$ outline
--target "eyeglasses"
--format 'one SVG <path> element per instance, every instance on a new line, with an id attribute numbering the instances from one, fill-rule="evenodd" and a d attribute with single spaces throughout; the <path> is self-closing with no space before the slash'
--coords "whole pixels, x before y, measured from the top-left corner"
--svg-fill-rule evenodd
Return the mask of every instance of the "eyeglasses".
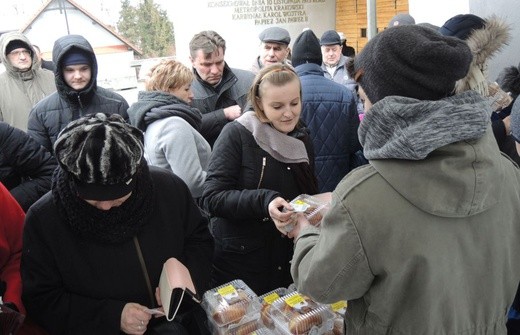
<path id="1" fill-rule="evenodd" d="M 26 57 L 30 55 L 30 51 L 26 50 L 21 50 L 19 51 L 13 51 L 9 53 L 9 55 L 14 56 L 20 57 L 22 55 Z"/>

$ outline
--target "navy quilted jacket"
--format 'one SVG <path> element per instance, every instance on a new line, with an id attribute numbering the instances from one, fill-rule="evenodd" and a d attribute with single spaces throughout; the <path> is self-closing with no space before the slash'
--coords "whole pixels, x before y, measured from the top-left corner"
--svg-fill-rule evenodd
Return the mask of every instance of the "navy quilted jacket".
<path id="1" fill-rule="evenodd" d="M 356 152 L 361 149 L 357 133 L 359 125 L 359 119 L 353 94 L 347 88 L 324 77 L 323 69 L 317 64 L 308 63 L 296 66 L 296 71 L 301 79 L 302 89 L 303 107 L 301 117 L 310 130 L 315 152 L 315 168 L 320 192 L 327 192 L 332 191 L 343 177 L 350 171 L 353 157 Z"/>

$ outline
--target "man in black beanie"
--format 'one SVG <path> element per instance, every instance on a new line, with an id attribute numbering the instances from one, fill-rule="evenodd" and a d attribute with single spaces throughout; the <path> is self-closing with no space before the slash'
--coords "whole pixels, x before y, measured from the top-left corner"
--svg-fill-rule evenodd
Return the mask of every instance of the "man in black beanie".
<path id="1" fill-rule="evenodd" d="M 294 42 L 292 63 L 301 81 L 302 93 L 302 109 L 301 118 L 310 130 L 310 136 L 313 142 L 315 153 L 315 168 L 320 192 L 331 192 L 339 182 L 354 166 L 356 152 L 361 149 L 357 134 L 359 123 L 359 118 L 353 93 L 344 86 L 324 77 L 321 67 L 322 59 L 319 41 L 312 30 L 306 30 L 299 35 Z"/>
<path id="2" fill-rule="evenodd" d="M 465 42 L 456 38 L 443 36 L 431 29 L 412 24 L 387 28 L 369 41 L 350 66 L 351 73 L 364 91 L 366 112 L 358 133 L 368 164 L 351 172 L 341 181 L 332 194 L 332 203 L 319 228 L 311 225 L 302 216 L 290 235 L 296 239 L 291 271 L 298 291 L 322 303 L 348 300 L 346 323 L 348 334 L 506 334 L 507 307 L 512 303 L 520 278 L 517 256 L 520 252 L 520 205 L 520 171 L 510 160 L 500 154 L 490 126 L 490 104 L 474 90 L 454 95 L 455 82 L 465 76 L 472 60 L 471 52 Z"/>
<path id="3" fill-rule="evenodd" d="M 43 100 L 31 110 L 28 123 L 28 134 L 53 154 L 53 146 L 60 131 L 70 122 L 88 114 L 100 112 L 110 114 L 121 114 L 127 121 L 128 117 L 127 110 L 129 105 L 122 96 L 115 92 L 98 86 L 97 81 L 98 66 L 94 50 L 88 41 L 82 35 L 66 35 L 56 40 L 53 49 L 53 61 L 56 65 L 55 76 L 57 91 Z"/>
<path id="4" fill-rule="evenodd" d="M 0 120 L 5 122 L 12 126 L 20 129 L 26 131 L 27 127 L 29 112 L 34 105 L 46 96 L 56 91 L 53 73 L 40 67 L 40 60 L 35 56 L 35 52 L 28 38 L 24 35 L 18 32 L 10 32 L 2 35 L 0 39 L 0 62 L 5 66 L 6 71 L 0 74 Z"/>

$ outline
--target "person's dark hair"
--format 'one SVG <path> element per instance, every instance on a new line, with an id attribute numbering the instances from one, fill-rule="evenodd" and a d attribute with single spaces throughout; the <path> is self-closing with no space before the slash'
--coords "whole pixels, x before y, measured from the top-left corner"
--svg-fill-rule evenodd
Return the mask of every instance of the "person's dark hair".
<path id="1" fill-rule="evenodd" d="M 520 63 L 518 67 L 512 66 L 507 67 L 502 70 L 499 75 L 496 81 L 499 85 L 503 91 L 510 93 L 513 99 L 516 99 L 520 94 Z"/>

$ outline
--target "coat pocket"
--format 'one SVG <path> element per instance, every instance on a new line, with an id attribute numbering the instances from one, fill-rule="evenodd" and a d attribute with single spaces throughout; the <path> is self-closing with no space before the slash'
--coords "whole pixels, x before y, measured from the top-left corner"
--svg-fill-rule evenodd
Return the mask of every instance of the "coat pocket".
<path id="1" fill-rule="evenodd" d="M 224 252 L 234 253 L 239 254 L 245 254 L 254 253 L 255 251 L 259 251 L 264 248 L 265 248 L 266 244 L 264 240 L 255 238 L 247 237 L 229 237 L 222 240 L 222 248 Z"/>

